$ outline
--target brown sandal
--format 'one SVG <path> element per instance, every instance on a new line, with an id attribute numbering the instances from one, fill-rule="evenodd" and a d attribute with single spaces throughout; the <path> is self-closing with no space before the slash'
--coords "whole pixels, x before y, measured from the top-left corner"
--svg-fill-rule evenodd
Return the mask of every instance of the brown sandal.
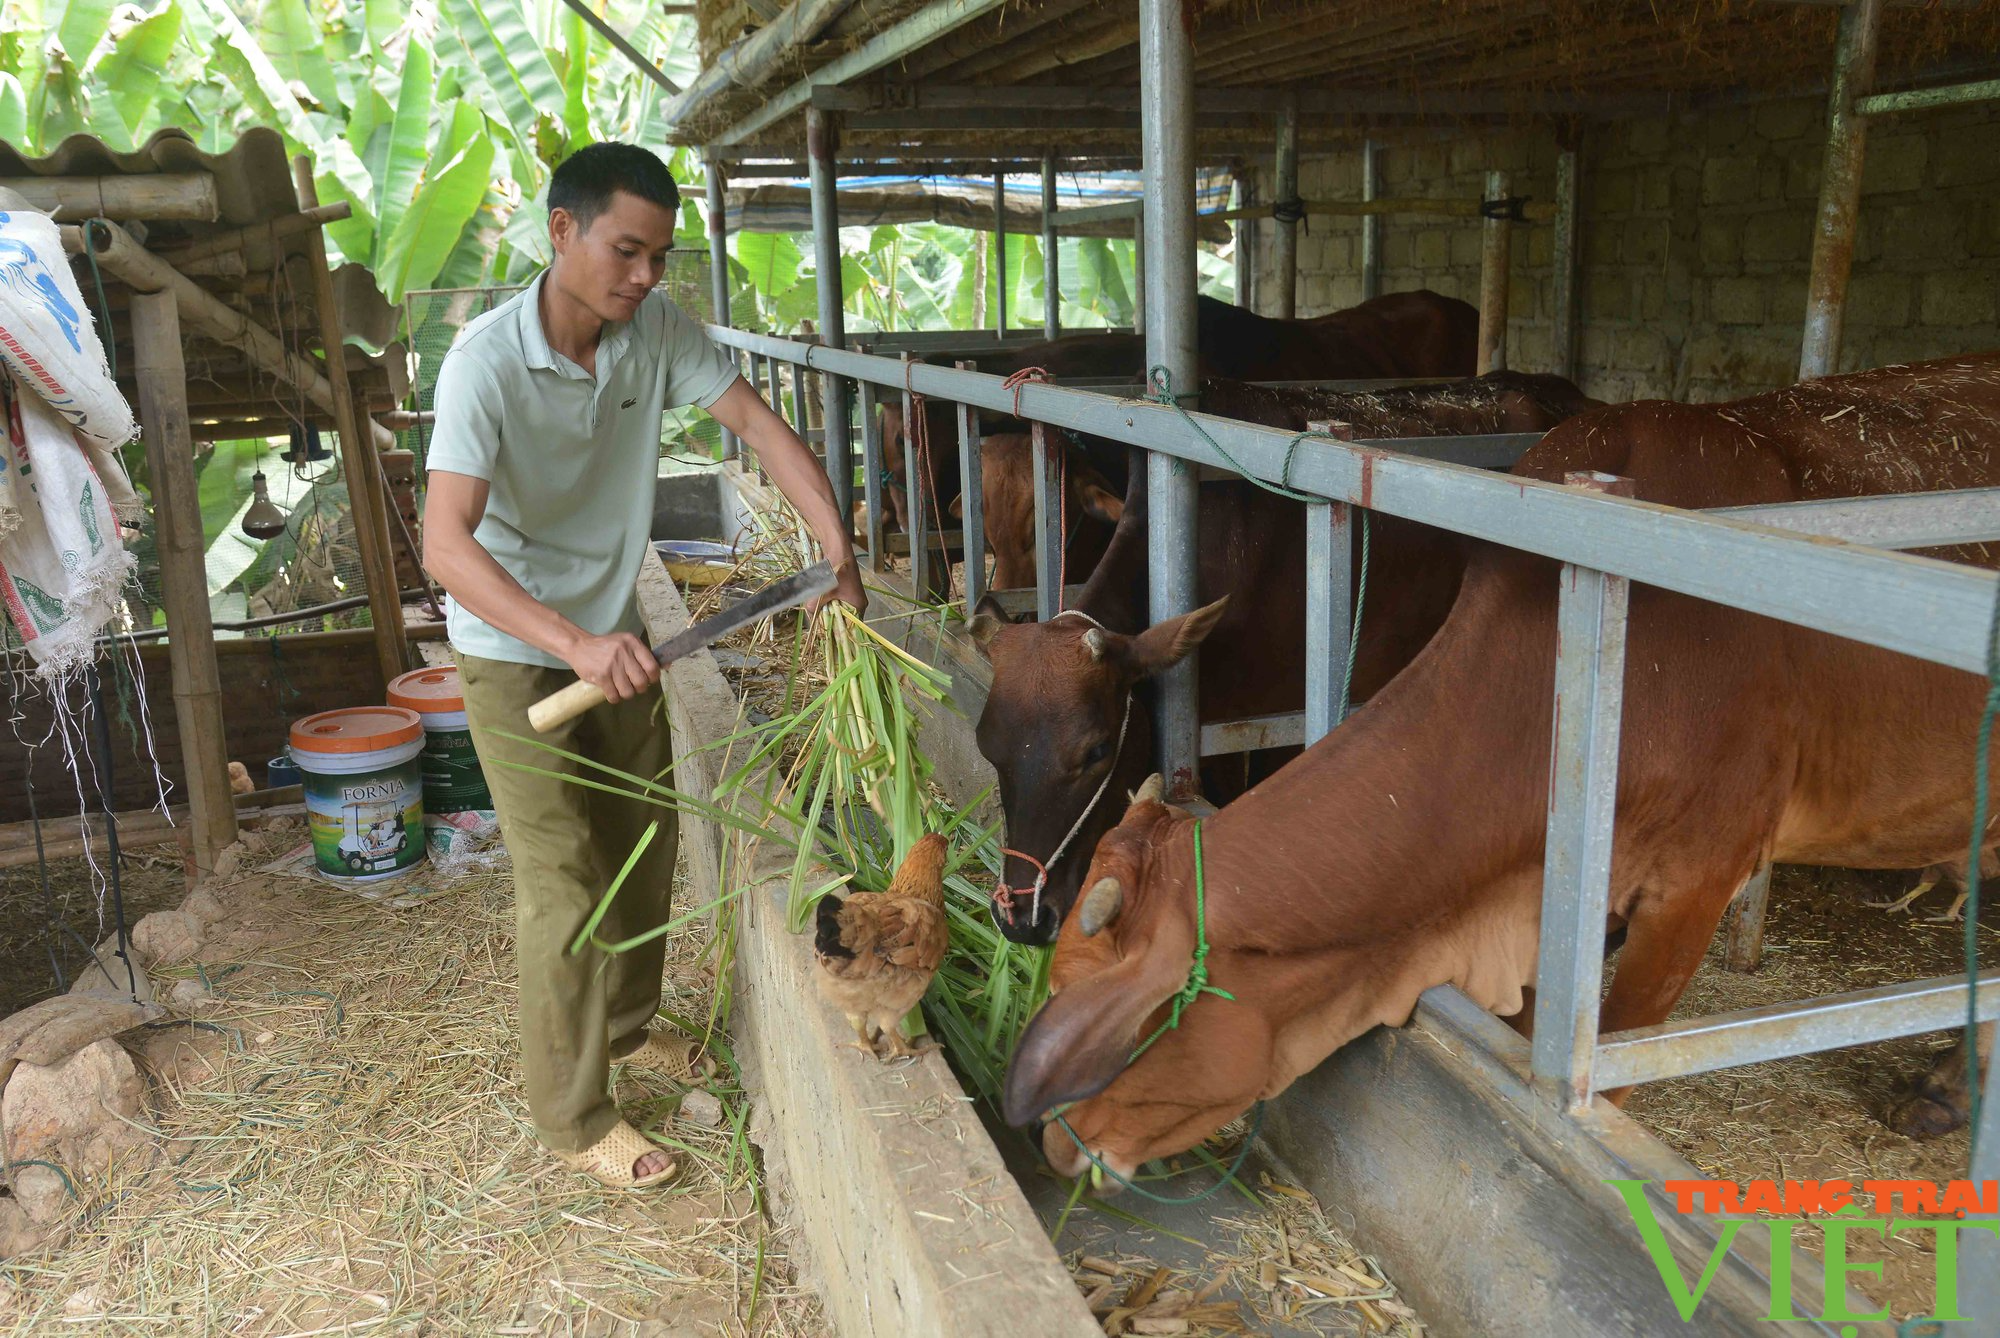
<path id="1" fill-rule="evenodd" d="M 676 1034 L 666 1034 L 649 1030 L 640 1046 L 625 1055 L 612 1057 L 612 1064 L 644 1069 L 680 1083 L 694 1083 L 712 1078 L 716 1071 L 716 1063 L 699 1042 L 690 1041 Z"/>
<path id="2" fill-rule="evenodd" d="M 677 1159 L 671 1158 L 666 1169 L 644 1177 L 634 1176 L 634 1166 L 648 1154 L 665 1152 L 622 1118 L 606 1135 L 590 1148 L 580 1152 L 555 1152 L 556 1157 L 568 1168 L 590 1176 L 606 1187 L 617 1189 L 643 1189 L 665 1182 L 678 1174 L 680 1167 Z"/>

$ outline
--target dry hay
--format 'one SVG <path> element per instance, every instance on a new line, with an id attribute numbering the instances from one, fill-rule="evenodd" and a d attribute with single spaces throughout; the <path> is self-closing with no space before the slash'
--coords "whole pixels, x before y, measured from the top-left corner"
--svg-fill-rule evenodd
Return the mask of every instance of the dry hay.
<path id="1" fill-rule="evenodd" d="M 1706 1175 L 1728 1179 L 1922 1179 L 1942 1182 L 1967 1175 L 1970 1141 L 1965 1129 L 1928 1142 L 1906 1138 L 1880 1122 L 1887 1103 L 1962 1033 L 1954 1031 L 1740 1067 L 1641 1087 L 1625 1109 Z M 1721 967 L 1721 936 L 1673 1015 L 1688 1017 L 1963 972 L 1962 926 L 1925 921 L 1948 906 L 1952 894 L 1937 888 L 1914 907 L 1914 915 L 1887 914 L 1864 903 L 1902 894 L 1915 883 L 1915 875 L 1781 866 L 1774 873 L 1763 963 L 1754 974 L 1730 973 Z M 1849 1259 L 1885 1264 L 1882 1278 L 1860 1273 L 1854 1282 L 1900 1319 L 1929 1313 L 1934 1302 L 1934 1236 L 1919 1232 L 1884 1240 L 1875 1232 L 1849 1232 Z M 1818 1258 L 1818 1232 L 1801 1231 L 1800 1250 Z M 1989 926 L 1982 935 L 1988 962 L 1995 933 Z"/>
<path id="2" fill-rule="evenodd" d="M 712 1085 L 729 1115 L 718 1132 L 687 1124 L 671 1134 L 687 1169 L 676 1186 L 636 1194 L 604 1191 L 538 1150 L 520 1095 L 513 1016 L 511 880 L 504 872 L 476 874 L 405 914 L 314 882 L 251 873 L 221 891 L 231 915 L 188 974 L 217 990 L 192 1019 L 127 1034 L 155 1081 L 154 1119 L 167 1151 L 158 1170 L 113 1174 L 76 1207 L 63 1240 L 0 1267 L 0 1333 L 35 1333 L 61 1322 L 83 1332 L 302 1335 L 334 1332 L 637 1335 L 822 1333 L 817 1300 L 792 1282 L 783 1247 L 760 1217 L 754 1155 L 740 1136 L 744 1099 L 727 1075 Z M 665 1010 L 696 1028 L 707 1020 L 714 984 L 698 934 L 670 939 Z M 627 1072 L 618 1093 L 634 1123 L 656 1124 L 679 1101 L 680 1086 Z"/>
<path id="3" fill-rule="evenodd" d="M 1310 1192 L 1280 1181 L 1263 1172 L 1256 1193 L 1240 1187 L 1189 1215 L 1189 1204 L 1168 1210 L 1168 1221 L 1206 1237 L 1198 1242 L 1144 1216 L 1161 1210 L 1143 1202 L 1130 1203 L 1129 1227 L 1104 1214 L 1125 1212 L 1115 1204 L 1080 1203 L 1068 1221 L 1074 1246 L 1063 1256 L 1077 1286 L 1107 1334 L 1229 1335 L 1253 1332 L 1290 1335 L 1392 1335 L 1396 1338 L 1417 1338 L 1426 1331 L 1378 1261 L 1361 1253 Z M 1163 1233 L 1196 1250 L 1173 1249 L 1157 1239 Z"/>

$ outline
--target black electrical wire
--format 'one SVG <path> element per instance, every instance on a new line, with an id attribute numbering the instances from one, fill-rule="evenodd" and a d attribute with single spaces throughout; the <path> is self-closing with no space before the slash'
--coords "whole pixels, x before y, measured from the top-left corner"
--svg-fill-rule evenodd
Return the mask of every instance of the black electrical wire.
<path id="1" fill-rule="evenodd" d="M 94 659 L 90 668 L 89 691 L 93 729 L 96 737 L 102 771 L 98 777 L 97 789 L 102 816 L 105 823 L 118 950 L 118 954 L 125 962 L 130 992 L 136 1003 L 139 993 L 130 948 L 122 891 L 121 861 L 117 824 L 112 801 L 115 778 L 109 722 L 104 709 L 101 674 Z"/>

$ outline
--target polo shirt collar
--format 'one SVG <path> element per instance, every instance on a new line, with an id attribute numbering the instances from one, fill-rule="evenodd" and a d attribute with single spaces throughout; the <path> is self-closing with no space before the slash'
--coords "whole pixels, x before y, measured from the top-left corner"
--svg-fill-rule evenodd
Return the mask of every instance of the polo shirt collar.
<path id="1" fill-rule="evenodd" d="M 524 295 L 519 315 L 519 326 L 525 364 L 532 369 L 547 369 L 563 374 L 565 367 L 575 368 L 575 364 L 566 357 L 560 357 L 548 342 L 540 313 L 539 298 L 549 271 L 545 269 L 533 279 Z M 630 343 L 632 322 L 607 323 L 601 335 L 598 355 L 599 381 L 611 369 Z"/>

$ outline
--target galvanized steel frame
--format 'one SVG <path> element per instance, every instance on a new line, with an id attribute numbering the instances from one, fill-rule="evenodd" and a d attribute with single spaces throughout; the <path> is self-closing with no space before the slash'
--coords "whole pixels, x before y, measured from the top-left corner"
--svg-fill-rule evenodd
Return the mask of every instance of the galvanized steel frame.
<path id="1" fill-rule="evenodd" d="M 1545 938 L 1538 987 L 1538 1075 L 1568 1106 L 1603 1088 L 1602 1069 L 1622 1082 L 1650 1080 L 1770 1057 L 1773 1028 L 1789 1028 L 1790 1044 L 1822 1049 L 1909 1033 L 1913 1018 L 1939 1017 L 1937 982 L 1891 987 L 1858 1006 L 1845 997 L 1786 1006 L 1780 1022 L 1752 1025 L 1724 1019 L 1677 1023 L 1672 1030 L 1597 1036 L 1595 979 L 1602 971 L 1602 900 L 1611 829 L 1608 800 L 1620 681 L 1605 657 L 1623 655 L 1617 586 L 1637 581 L 1984 674 L 1987 630 L 2000 584 L 1996 572 L 1891 551 L 2000 539 L 2000 488 L 1691 512 L 1512 476 L 1407 450 L 1450 452 L 1504 466 L 1518 456 L 1533 434 L 1352 443 L 1310 437 L 1293 445 L 1294 434 L 1153 403 L 1040 382 L 1009 388 L 996 376 L 711 327 L 715 340 L 751 355 L 858 380 L 866 404 L 881 386 L 1006 415 L 1019 411 L 1037 430 L 1038 607 L 1045 617 L 1058 608 L 1059 550 L 1055 498 L 1060 479 L 1045 424 L 1141 447 L 1170 463 L 1245 472 L 1326 499 L 1315 505 L 1308 614 L 1321 629 L 1313 644 L 1335 652 L 1345 640 L 1337 508 L 1363 507 L 1554 558 L 1566 564 L 1562 578 L 1560 690 L 1592 709 L 1564 712 L 1556 748 L 1577 776 L 1555 776 L 1545 921 L 1570 921 L 1568 939 Z M 1331 654 L 1310 677 L 1308 716 L 1211 723 L 1200 728 L 1203 754 L 1303 741 L 1335 714 Z M 913 568 L 930 557 L 921 519 L 933 506 L 914 467 L 910 472 Z M 881 473 L 880 443 L 864 424 L 864 467 L 872 479 Z M 969 517 L 962 536 L 967 553 L 984 553 L 983 517 Z M 1983 1016 L 2000 1015 L 2000 1003 L 1982 1003 Z"/>

